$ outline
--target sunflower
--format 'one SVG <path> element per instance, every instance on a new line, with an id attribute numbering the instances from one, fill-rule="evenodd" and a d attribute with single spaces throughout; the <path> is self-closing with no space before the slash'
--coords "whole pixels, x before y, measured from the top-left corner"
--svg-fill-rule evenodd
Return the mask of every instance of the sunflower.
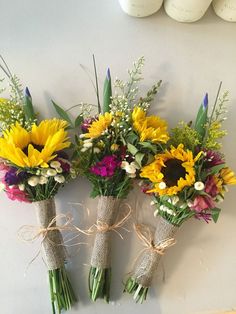
<path id="1" fill-rule="evenodd" d="M 236 184 L 236 177 L 233 171 L 228 167 L 221 169 L 220 172 L 220 176 L 222 179 L 224 185 L 231 184 Z"/>
<path id="2" fill-rule="evenodd" d="M 198 154 L 194 159 L 192 151 L 188 150 L 184 150 L 184 144 L 179 144 L 177 148 L 171 146 L 171 149 L 161 154 L 156 155 L 154 161 L 148 165 L 142 168 L 140 176 L 148 179 L 154 183 L 154 188 L 146 192 L 149 193 L 159 193 L 159 195 L 174 195 L 181 191 L 184 187 L 193 185 L 195 181 L 195 171 L 194 167 L 195 163 L 199 158 L 202 152 L 198 153 Z"/>
<path id="3" fill-rule="evenodd" d="M 86 132 L 84 136 L 87 138 L 96 138 L 100 136 L 111 124 L 113 117 L 111 113 L 106 112 L 104 115 L 99 115 L 99 116 L 98 120 L 95 120 L 88 129 L 88 133 L 87 134 Z"/>
<path id="4" fill-rule="evenodd" d="M 38 126 L 34 124 L 32 127 L 31 131 L 25 130 L 18 122 L 7 131 L 3 132 L 3 136 L 0 140 L 0 157 L 1 157 L 9 161 L 15 165 L 23 168 L 26 167 L 32 168 L 37 167 L 48 167 L 48 162 L 57 156 L 56 152 L 70 146 L 65 128 L 67 125 L 66 121 L 55 119 L 42 121 Z"/>
<path id="5" fill-rule="evenodd" d="M 168 141 L 169 137 L 167 131 L 167 122 L 161 119 L 157 116 L 150 116 L 146 117 L 146 112 L 142 109 L 139 107 L 135 107 L 132 113 L 132 116 L 133 126 L 136 132 L 139 134 L 141 143 L 142 142 L 148 140 L 149 140 L 154 143 L 159 143 L 157 142 L 165 143 Z"/>
<path id="6" fill-rule="evenodd" d="M 0 104 L 6 104 L 8 101 L 8 99 L 4 98 L 0 98 Z"/>

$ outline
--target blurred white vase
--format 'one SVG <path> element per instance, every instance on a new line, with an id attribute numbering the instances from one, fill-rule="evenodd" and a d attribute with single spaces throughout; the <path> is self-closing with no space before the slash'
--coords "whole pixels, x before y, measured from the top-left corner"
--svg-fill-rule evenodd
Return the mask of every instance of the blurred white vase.
<path id="1" fill-rule="evenodd" d="M 172 18 L 180 22 L 194 22 L 202 18 L 205 13 L 210 5 L 212 1 L 213 0 L 165 0 L 164 3 L 165 10 L 168 15 Z"/>
<path id="2" fill-rule="evenodd" d="M 236 0 L 214 0 L 212 4 L 215 12 L 218 16 L 227 21 L 234 22 L 236 22 Z"/>
<path id="3" fill-rule="evenodd" d="M 155 13 L 161 8 L 163 1 L 164 0 L 119 0 L 120 5 L 124 12 L 131 16 L 138 17 L 145 17 L 151 15 Z"/>

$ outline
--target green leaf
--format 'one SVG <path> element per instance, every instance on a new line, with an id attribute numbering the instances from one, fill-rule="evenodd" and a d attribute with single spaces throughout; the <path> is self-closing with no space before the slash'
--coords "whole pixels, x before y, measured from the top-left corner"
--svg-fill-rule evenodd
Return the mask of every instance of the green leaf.
<path id="1" fill-rule="evenodd" d="M 111 102 L 112 93 L 111 78 L 110 74 L 110 70 L 108 68 L 107 73 L 104 83 L 103 96 L 103 113 L 108 112 L 110 112 L 110 108 L 109 106 Z"/>
<path id="2" fill-rule="evenodd" d="M 127 137 L 126 136 L 126 141 L 132 144 L 136 143 L 134 142 L 137 141 L 139 137 L 135 133 L 131 131 L 131 133 L 130 131 Z"/>
<path id="3" fill-rule="evenodd" d="M 212 218 L 215 223 L 218 221 L 219 215 L 221 211 L 221 209 L 216 207 L 216 208 L 211 209 Z"/>
<path id="4" fill-rule="evenodd" d="M 52 103 L 56 111 L 61 118 L 66 121 L 70 124 L 70 126 L 74 127 L 73 123 L 66 111 L 63 109 L 52 100 Z"/>
<path id="5" fill-rule="evenodd" d="M 154 156 L 152 154 L 148 154 L 147 156 L 147 160 L 146 164 L 148 165 L 149 164 L 154 160 Z"/>
<path id="6" fill-rule="evenodd" d="M 36 119 L 36 115 L 35 115 L 33 107 L 32 99 L 27 93 L 24 98 L 23 110 L 25 115 L 26 120 L 28 121 L 32 121 Z"/>
<path id="7" fill-rule="evenodd" d="M 83 117 L 80 113 L 80 116 L 79 114 L 75 120 L 75 127 L 79 127 L 83 121 Z"/>
<path id="8" fill-rule="evenodd" d="M 207 104 L 204 104 L 205 102 L 206 97 L 205 96 L 203 103 L 201 103 L 197 116 L 195 123 L 195 129 L 201 137 L 202 141 L 204 137 L 205 136 L 206 130 L 207 116 L 208 108 Z"/>
<path id="9" fill-rule="evenodd" d="M 129 152 L 134 156 L 138 153 L 138 149 L 133 145 L 129 143 L 128 143 L 127 147 Z"/>
<path id="10" fill-rule="evenodd" d="M 139 152 L 139 154 L 138 152 L 135 156 L 135 160 L 141 168 L 142 166 L 142 161 L 145 155 L 145 154 Z"/>
<path id="11" fill-rule="evenodd" d="M 208 175 L 211 174 L 211 175 L 219 173 L 220 170 L 226 167 L 226 165 L 224 162 L 223 164 L 217 165 L 211 168 L 210 171 L 209 173 L 208 171 Z"/>
<path id="12" fill-rule="evenodd" d="M 157 151 L 156 146 L 149 142 L 139 142 L 139 144 L 145 148 L 149 149 L 149 150 L 155 154 Z"/>

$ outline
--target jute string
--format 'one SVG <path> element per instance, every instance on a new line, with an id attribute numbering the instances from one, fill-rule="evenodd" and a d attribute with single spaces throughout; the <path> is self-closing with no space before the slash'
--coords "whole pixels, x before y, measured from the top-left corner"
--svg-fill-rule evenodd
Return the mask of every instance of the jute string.
<path id="1" fill-rule="evenodd" d="M 43 252 L 43 257 L 48 269 L 56 269 L 50 267 L 57 267 L 60 261 L 62 264 L 62 255 L 63 257 L 63 264 L 66 257 L 66 247 L 76 246 L 88 243 L 78 242 L 74 243 L 74 239 L 78 237 L 80 233 L 87 235 L 92 235 L 97 232 L 101 233 L 105 233 L 109 231 L 114 231 L 122 238 L 121 234 L 115 229 L 121 228 L 126 229 L 122 227 L 124 223 L 129 217 L 131 213 L 131 208 L 127 203 L 126 205 L 129 210 L 125 215 L 120 217 L 118 221 L 111 225 L 104 221 L 98 220 L 96 224 L 94 224 L 90 227 L 88 229 L 84 230 L 73 224 L 73 219 L 71 214 L 58 214 L 55 216 L 52 215 L 56 213 L 54 200 L 45 200 L 47 201 L 35 202 L 37 213 L 38 219 L 41 226 L 25 225 L 21 227 L 18 231 L 18 235 L 21 240 L 25 242 L 32 242 L 42 237 L 41 243 L 41 247 L 35 256 L 30 262 L 27 268 L 32 264 L 39 255 L 42 250 Z M 64 243 L 60 231 L 74 232 L 78 235 L 68 238 Z M 44 215 L 42 210 L 42 206 L 47 207 L 47 218 L 43 217 L 42 219 L 42 214 L 45 216 L 45 210 Z M 53 246 L 54 249 L 51 256 L 50 250 Z M 58 253 L 60 260 L 56 262 L 55 261 L 58 257 Z M 45 253 L 45 244 L 48 249 Z M 62 223 L 58 224 L 56 222 L 60 220 Z M 37 212 L 40 210 L 38 207 L 39 205 L 41 209 L 41 212 Z M 52 210 L 48 213 L 48 207 Z M 64 255 L 60 254 L 61 249 Z M 72 242 L 73 240 L 73 244 L 67 244 Z M 53 218 L 50 220 L 51 216 Z M 48 225 L 45 223 L 48 222 Z M 57 250 L 54 248 L 57 247 Z"/>
<path id="2" fill-rule="evenodd" d="M 91 266 L 94 267 L 103 269 L 110 268 L 111 264 L 111 253 L 110 236 L 110 232 L 113 231 L 117 232 L 116 229 L 121 227 L 129 217 L 131 213 L 131 209 L 129 206 L 129 210 L 127 214 L 120 219 L 118 213 L 120 212 L 119 208 L 120 204 L 120 199 L 115 198 L 110 196 L 101 196 L 98 201 L 97 214 L 97 223 L 95 224 L 96 230 L 97 228 L 91 259 Z"/>
<path id="3" fill-rule="evenodd" d="M 135 261 L 135 265 L 134 270 L 131 274 L 131 276 L 136 282 L 144 287 L 150 287 L 151 283 L 154 273 L 158 266 L 161 256 L 165 254 L 166 249 L 172 246 L 176 243 L 175 239 L 173 237 L 176 232 L 178 228 L 169 223 L 161 217 L 159 217 L 155 233 L 153 239 L 150 229 L 143 225 L 135 225 L 135 230 L 137 235 L 145 247 L 140 253 Z"/>
<path id="4" fill-rule="evenodd" d="M 54 199 L 50 199 L 37 202 L 34 202 L 35 207 L 39 226 L 27 225 L 22 226 L 19 230 L 18 233 L 20 239 L 25 242 L 32 242 L 37 239 L 42 237 L 41 243 L 41 247 L 38 252 L 29 264 L 27 268 L 32 264 L 39 255 L 42 250 L 43 258 L 48 269 L 51 270 L 61 268 L 64 264 L 67 255 L 65 247 L 71 245 L 65 245 L 62 238 L 61 231 L 75 231 L 88 235 L 89 233 L 77 227 L 72 224 L 73 218 L 68 214 L 60 214 L 56 215 L 55 203 Z M 57 220 L 64 220 L 64 223 L 60 225 L 57 225 Z M 72 240 L 72 239 L 68 240 L 67 242 Z M 77 245 L 81 243 L 77 243 Z"/>

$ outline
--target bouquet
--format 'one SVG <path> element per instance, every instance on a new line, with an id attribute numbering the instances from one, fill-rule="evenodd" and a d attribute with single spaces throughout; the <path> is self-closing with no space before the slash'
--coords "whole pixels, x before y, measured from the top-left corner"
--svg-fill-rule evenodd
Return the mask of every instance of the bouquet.
<path id="1" fill-rule="evenodd" d="M 225 120 L 227 93 L 224 93 L 221 98 L 219 97 L 220 87 L 217 96 L 212 112 L 208 116 L 208 95 L 206 94 L 198 112 L 196 120 L 194 125 L 181 122 L 177 127 L 172 130 L 166 150 L 155 155 L 153 162 L 143 167 L 140 172 L 140 177 L 144 178 L 144 187 L 147 194 L 152 195 L 155 208 L 155 216 L 158 216 L 155 234 L 151 234 L 149 229 L 142 226 L 137 226 L 136 231 L 138 235 L 147 247 L 140 255 L 134 268 L 125 284 L 125 291 L 133 295 L 135 301 L 142 303 L 146 298 L 155 271 L 156 271 L 160 258 L 167 248 L 174 244 L 174 235 L 182 224 L 187 220 L 193 217 L 208 222 L 212 220 L 216 223 L 220 213 L 220 208 L 216 205 L 223 200 L 228 184 L 236 184 L 236 178 L 233 172 L 226 164 L 224 155 L 220 151 L 221 145 L 218 140 L 227 133 L 221 129 L 222 122 Z"/>
<path id="2" fill-rule="evenodd" d="M 0 116 L 2 135 L 0 139 L 0 168 L 2 173 L 1 184 L 9 199 L 24 202 L 33 203 L 35 208 L 38 221 L 40 225 L 40 230 L 39 235 L 43 234 L 42 245 L 43 257 L 48 269 L 49 282 L 50 288 L 53 313 L 61 313 L 61 310 L 68 310 L 76 300 L 65 267 L 66 257 L 66 253 L 60 229 L 56 224 L 56 210 L 54 198 L 58 191 L 70 178 L 74 176 L 74 172 L 65 149 L 69 147 L 70 143 L 66 129 L 67 122 L 57 119 L 42 120 L 38 125 L 36 116 L 34 112 L 31 96 L 27 88 L 24 96 L 18 79 L 12 75 L 5 63 L 2 68 L 10 80 L 12 91 L 10 99 L 0 98 Z"/>
<path id="3" fill-rule="evenodd" d="M 115 82 L 116 93 L 112 96 L 111 90 L 111 78 L 109 69 L 104 85 L 104 93 L 103 112 L 91 117 L 87 117 L 81 125 L 82 133 L 77 140 L 78 166 L 79 172 L 86 177 L 92 184 L 91 197 L 99 197 L 97 211 L 96 233 L 91 260 L 91 266 L 89 276 L 89 284 L 90 298 L 94 301 L 98 298 L 104 298 L 108 303 L 110 296 L 111 266 L 111 255 L 110 232 L 121 225 L 128 217 L 128 215 L 122 218 L 119 207 L 122 199 L 125 199 L 132 187 L 132 182 L 136 177 L 141 166 L 148 163 L 153 159 L 153 155 L 164 148 L 161 147 L 166 143 L 169 138 L 167 132 L 167 126 L 166 122 L 158 117 L 152 116 L 147 116 L 147 110 L 156 93 L 161 83 L 159 82 L 153 86 L 143 98 L 137 96 L 138 90 L 137 84 L 141 79 L 141 69 L 145 60 L 141 57 L 134 65 L 134 69 L 129 71 L 129 82 L 124 82 L 117 79 Z"/>

